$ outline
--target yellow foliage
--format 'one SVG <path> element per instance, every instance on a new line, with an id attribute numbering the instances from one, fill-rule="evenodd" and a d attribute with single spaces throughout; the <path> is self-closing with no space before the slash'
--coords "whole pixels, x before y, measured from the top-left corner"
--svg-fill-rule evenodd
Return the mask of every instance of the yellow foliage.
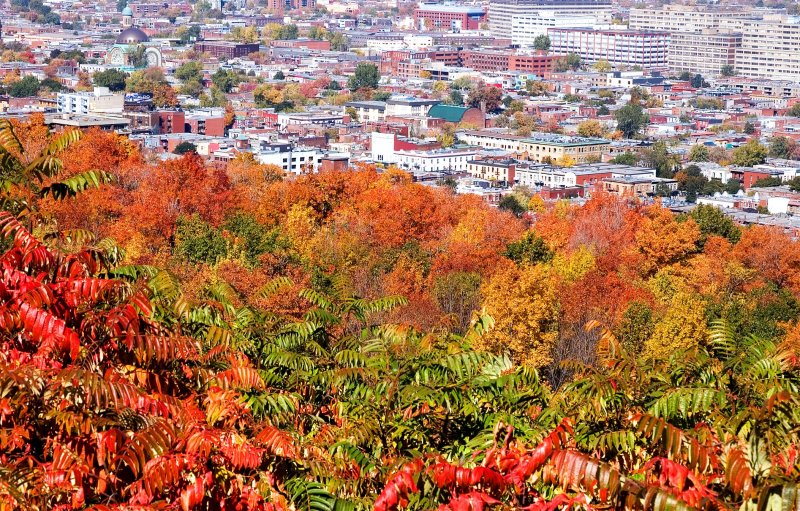
<path id="1" fill-rule="evenodd" d="M 705 303 L 695 296 L 687 293 L 679 292 L 674 295 L 669 308 L 665 315 L 655 326 L 652 337 L 645 342 L 643 353 L 646 358 L 657 359 L 665 359 L 676 353 L 696 346 L 706 338 L 708 334 L 705 316 Z"/>
<path id="2" fill-rule="evenodd" d="M 288 212 L 286 220 L 286 231 L 298 251 L 308 247 L 316 229 L 316 224 L 314 218 L 314 213 L 310 207 L 300 204 L 294 204 Z"/>
<path id="3" fill-rule="evenodd" d="M 586 246 L 582 245 L 575 251 L 568 255 L 561 254 L 557 254 L 552 263 L 555 273 L 567 282 L 574 283 L 589 272 L 595 268 L 595 259 L 590 249 Z"/>
<path id="4" fill-rule="evenodd" d="M 565 154 L 555 160 L 554 163 L 555 165 L 568 168 L 576 165 L 577 163 L 576 159 L 571 156 L 567 154 Z"/>
<path id="5" fill-rule="evenodd" d="M 640 229 L 635 236 L 638 249 L 644 256 L 642 271 L 646 274 L 652 273 L 665 266 L 679 262 L 697 249 L 696 244 L 701 233 L 694 220 L 690 219 L 679 223 L 670 211 L 657 205 L 647 209 L 645 218 Z"/>
<path id="6" fill-rule="evenodd" d="M 527 207 L 529 211 L 536 213 L 543 213 L 546 209 L 546 205 L 544 200 L 539 194 L 532 196 L 528 203 Z"/>
<path id="7" fill-rule="evenodd" d="M 557 301 L 554 287 L 551 281 L 548 268 L 540 265 L 518 267 L 510 266 L 496 274 L 484 288 L 484 309 L 495 321 L 494 328 L 474 342 L 474 348 L 498 353 L 508 352 L 516 362 L 535 367 L 544 366 L 551 361 L 550 351 L 557 338 Z"/>

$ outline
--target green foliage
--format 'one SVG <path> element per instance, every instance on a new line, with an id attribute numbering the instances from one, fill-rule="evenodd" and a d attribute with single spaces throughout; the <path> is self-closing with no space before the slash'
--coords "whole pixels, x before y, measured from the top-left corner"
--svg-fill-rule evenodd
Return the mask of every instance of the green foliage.
<path id="1" fill-rule="evenodd" d="M 124 72 L 116 69 L 109 69 L 107 70 L 95 73 L 92 78 L 94 85 L 101 87 L 108 87 L 111 91 L 116 92 L 124 90 L 126 81 L 128 75 Z"/>
<path id="2" fill-rule="evenodd" d="M 551 261 L 554 255 L 552 251 L 547 246 L 544 240 L 533 231 L 529 231 L 521 240 L 508 244 L 505 255 L 517 264 L 526 264 L 545 263 Z"/>
<path id="3" fill-rule="evenodd" d="M 647 303 L 635 301 L 629 304 L 615 332 L 615 334 L 620 341 L 624 349 L 632 353 L 640 353 L 644 347 L 644 343 L 649 339 L 653 332 L 653 312 L 651 308 Z"/>
<path id="4" fill-rule="evenodd" d="M 197 147 L 193 143 L 186 141 L 177 144 L 173 152 L 175 154 L 182 155 L 191 152 L 197 152 Z"/>
<path id="5" fill-rule="evenodd" d="M 41 84 L 40 84 L 39 80 L 32 76 L 26 76 L 8 86 L 8 94 L 13 97 L 32 97 L 37 95 L 40 89 Z"/>
<path id="6" fill-rule="evenodd" d="M 189 61 L 180 65 L 175 72 L 175 77 L 185 83 L 188 82 L 194 81 L 198 82 L 202 80 L 203 76 L 203 67 L 201 63 L 197 61 Z"/>
<path id="7" fill-rule="evenodd" d="M 548 35 L 543 34 L 536 37 L 534 41 L 534 48 L 537 50 L 546 51 L 550 49 L 551 45 L 551 41 Z"/>
<path id="8" fill-rule="evenodd" d="M 701 241 L 704 242 L 710 235 L 719 236 L 725 238 L 732 243 L 737 243 L 741 237 L 741 230 L 729 216 L 725 215 L 721 209 L 711 205 L 697 205 L 688 215 L 695 221 L 700 229 L 702 236 Z"/>
<path id="9" fill-rule="evenodd" d="M 278 70 L 273 76 L 273 80 L 285 80 L 285 74 L 280 70 Z"/>
<path id="10" fill-rule="evenodd" d="M 791 159 L 793 158 L 797 149 L 797 145 L 795 141 L 787 137 L 777 136 L 779 137 L 772 137 L 769 142 L 769 156 L 774 158 Z"/>
<path id="11" fill-rule="evenodd" d="M 701 88 L 706 87 L 709 85 L 708 84 L 700 74 L 696 74 L 691 77 L 690 82 L 691 86 L 695 88 Z"/>
<path id="12" fill-rule="evenodd" d="M 209 225 L 196 215 L 179 217 L 176 224 L 174 247 L 174 254 L 192 263 L 208 263 L 212 264 L 225 257 L 227 253 L 227 241 L 218 230 Z"/>
<path id="13" fill-rule="evenodd" d="M 273 252 L 280 247 L 285 246 L 285 242 L 281 241 L 279 237 L 279 232 L 275 229 L 271 230 L 258 223 L 252 216 L 243 214 L 237 214 L 226 220 L 223 228 L 234 236 L 234 250 L 240 250 L 244 259 L 248 265 L 252 266 L 256 265 L 260 256 L 266 253 Z"/>
<path id="14" fill-rule="evenodd" d="M 380 74 L 377 66 L 374 64 L 366 62 L 362 62 L 357 65 L 353 75 L 348 80 L 348 88 L 352 91 L 363 89 L 375 89 L 378 87 L 380 79 Z"/>
<path id="15" fill-rule="evenodd" d="M 628 104 L 621 108 L 615 112 L 615 117 L 617 121 L 617 129 L 622 133 L 625 138 L 631 138 L 637 135 L 643 127 L 648 124 L 649 118 L 640 105 Z"/>
<path id="16" fill-rule="evenodd" d="M 642 164 L 647 167 L 656 169 L 658 177 L 669 178 L 673 177 L 676 169 L 680 168 L 680 157 L 670 152 L 666 142 L 660 140 L 656 142 L 649 148 L 642 151 Z"/>
<path id="17" fill-rule="evenodd" d="M 770 177 L 765 177 L 757 180 L 753 183 L 752 187 L 775 187 L 782 186 L 784 183 L 780 178 L 772 176 L 768 176 Z"/>
<path id="18" fill-rule="evenodd" d="M 614 157 L 611 161 L 612 163 L 626 165 L 634 166 L 638 164 L 640 157 L 636 153 L 630 152 L 626 152 L 618 155 Z"/>
<path id="19" fill-rule="evenodd" d="M 280 25 L 276 27 L 274 32 L 271 34 L 273 39 L 282 40 L 293 40 L 298 38 L 299 34 L 297 25 L 291 24 L 284 25 Z"/>
<path id="20" fill-rule="evenodd" d="M 722 66 L 720 70 L 720 74 L 725 77 L 729 77 L 737 75 L 734 66 L 727 64 Z"/>
<path id="21" fill-rule="evenodd" d="M 559 72 L 563 72 L 571 70 L 577 70 L 581 64 L 581 60 L 580 56 L 574 53 L 570 53 L 563 57 L 558 58 L 554 63 L 554 71 Z"/>
<path id="22" fill-rule="evenodd" d="M 514 214 L 515 216 L 520 217 L 527 211 L 527 205 L 520 202 L 517 196 L 513 194 L 509 194 L 504 196 L 501 200 L 498 206 L 500 210 L 508 211 Z"/>
<path id="23" fill-rule="evenodd" d="M 706 162 L 710 160 L 710 153 L 707 146 L 702 144 L 698 144 L 691 147 L 689 154 L 689 161 L 694 162 Z"/>
<path id="24" fill-rule="evenodd" d="M 751 167 L 755 165 L 764 163 L 768 154 L 768 148 L 764 146 L 754 139 L 751 139 L 745 144 L 734 149 L 733 154 L 733 164 L 738 166 Z"/>

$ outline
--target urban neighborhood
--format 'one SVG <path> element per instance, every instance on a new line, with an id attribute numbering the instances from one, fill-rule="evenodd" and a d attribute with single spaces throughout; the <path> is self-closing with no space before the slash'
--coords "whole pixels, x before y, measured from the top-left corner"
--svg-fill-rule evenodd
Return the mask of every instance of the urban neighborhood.
<path id="1" fill-rule="evenodd" d="M 0 511 L 800 511 L 800 0 L 5 0 L 0 3 Z"/>

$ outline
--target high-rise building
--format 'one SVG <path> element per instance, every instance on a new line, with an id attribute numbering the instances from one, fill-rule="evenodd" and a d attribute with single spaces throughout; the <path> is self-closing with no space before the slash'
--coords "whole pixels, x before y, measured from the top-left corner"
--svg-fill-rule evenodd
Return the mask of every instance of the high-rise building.
<path id="1" fill-rule="evenodd" d="M 583 61 L 594 62 L 605 60 L 615 66 L 639 66 L 643 68 L 665 68 L 667 64 L 667 53 L 669 42 L 669 34 L 665 32 L 644 30 L 596 30 L 589 28 L 551 28 L 547 30 L 551 41 L 551 52 L 558 54 L 566 54 L 573 53 L 579 55 Z"/>
<path id="2" fill-rule="evenodd" d="M 800 18 L 792 16 L 780 15 L 767 15 L 761 20 L 743 20 L 737 24 L 742 34 L 741 46 L 736 50 L 735 69 L 739 75 L 748 77 L 800 81 L 800 22 Z"/>
<path id="3" fill-rule="evenodd" d="M 739 7 L 735 10 L 725 9 L 715 6 L 707 8 L 679 5 L 668 5 L 661 8 L 631 8 L 629 16 L 629 28 L 640 30 L 654 30 L 670 32 L 700 32 L 705 29 L 712 28 L 717 28 L 732 20 L 752 19 L 758 17 L 752 9 L 745 7 Z"/>
<path id="4" fill-rule="evenodd" d="M 669 46 L 668 64 L 670 69 L 677 73 L 687 72 L 705 75 L 719 75 L 724 65 L 736 67 L 736 53 L 742 43 L 742 34 L 735 32 L 713 28 L 707 28 L 700 32 L 676 32 L 672 33 Z"/>
<path id="5" fill-rule="evenodd" d="M 533 46 L 536 37 L 547 34 L 549 28 L 584 27 L 611 21 L 611 0 L 491 0 L 489 4 L 489 17 L 490 29 L 494 37 L 502 39 L 511 39 L 512 44 L 525 47 Z"/>

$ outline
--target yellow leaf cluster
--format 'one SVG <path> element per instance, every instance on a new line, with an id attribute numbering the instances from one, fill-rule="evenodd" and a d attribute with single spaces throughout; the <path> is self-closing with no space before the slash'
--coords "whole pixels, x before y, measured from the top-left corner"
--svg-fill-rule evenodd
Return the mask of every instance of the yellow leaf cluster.
<path id="1" fill-rule="evenodd" d="M 652 359 L 665 359 L 680 351 L 686 350 L 696 346 L 708 336 L 705 314 L 705 303 L 694 295 L 678 291 L 674 296 L 666 313 L 655 326 L 652 337 L 645 342 L 643 356 Z"/>
<path id="2" fill-rule="evenodd" d="M 474 345 L 476 349 L 498 353 L 507 352 L 516 362 L 535 367 L 544 366 L 551 361 L 551 350 L 557 338 L 557 300 L 554 286 L 551 281 L 548 268 L 540 265 L 518 267 L 512 266 L 498 272 L 484 288 L 484 309 L 495 321 L 494 327 L 485 335 L 476 339 Z"/>

